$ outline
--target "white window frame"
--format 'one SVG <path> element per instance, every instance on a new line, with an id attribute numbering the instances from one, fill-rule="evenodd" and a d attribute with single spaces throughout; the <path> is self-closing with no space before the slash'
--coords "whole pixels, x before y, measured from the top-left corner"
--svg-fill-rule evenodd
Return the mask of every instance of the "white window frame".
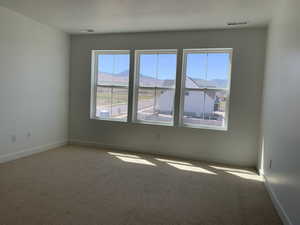
<path id="1" fill-rule="evenodd" d="M 154 50 L 135 50 L 134 57 L 135 61 L 134 66 L 134 83 L 133 88 L 134 86 L 133 100 L 132 121 L 135 123 L 154 125 L 174 126 L 175 118 L 175 100 L 177 85 L 176 86 L 177 74 L 177 60 L 178 50 L 176 49 L 156 49 Z M 152 90 L 158 89 L 163 90 L 174 90 L 173 111 L 173 118 L 171 122 L 150 121 L 146 120 L 140 120 L 137 118 L 138 108 L 138 97 L 139 93 L 138 92 L 140 87 L 139 85 L 139 75 L 140 63 L 140 59 L 139 55 L 144 54 L 156 54 L 158 53 L 171 54 L 175 54 L 176 56 L 175 80 L 175 87 L 173 88 L 162 87 L 158 88 L 150 87 L 141 87 L 142 88 Z"/>
<path id="2" fill-rule="evenodd" d="M 129 72 L 128 80 L 128 84 L 127 86 L 121 85 L 102 85 L 98 84 L 98 57 L 99 55 L 108 54 L 128 54 L 130 60 L 130 50 L 92 50 L 91 63 L 91 90 L 90 115 L 90 119 L 109 121 L 128 122 L 129 112 L 129 86 L 130 74 Z M 126 120 L 122 119 L 115 118 L 111 118 L 105 119 L 107 118 L 101 118 L 96 116 L 97 98 L 97 89 L 98 87 L 115 88 L 125 88 L 128 90 L 127 109 L 127 115 Z M 130 67 L 130 61 L 129 63 L 129 69 Z"/>
<path id="3" fill-rule="evenodd" d="M 92 50 L 91 59 L 91 86 L 90 109 L 90 119 L 96 120 L 117 122 L 136 123 L 142 124 L 171 126 L 215 130 L 227 131 L 228 129 L 229 112 L 230 104 L 231 76 L 232 62 L 233 48 L 207 48 L 205 49 L 165 49 L 143 50 Z M 224 122 L 224 126 L 203 125 L 189 124 L 183 124 L 184 104 L 184 96 L 186 90 L 192 88 L 186 88 L 185 85 L 187 61 L 187 53 L 227 53 L 230 55 L 228 68 L 228 84 L 227 88 L 200 88 L 194 89 L 199 91 L 208 90 L 226 90 L 227 94 L 226 103 Z M 165 89 L 174 90 L 173 118 L 172 122 L 166 122 L 142 120 L 137 120 L 138 99 L 139 81 L 139 72 L 140 66 L 139 64 L 140 54 L 156 54 L 161 52 L 163 53 L 176 54 L 176 68 L 175 87 L 173 88 L 163 87 L 158 89 Z M 128 86 L 118 85 L 98 85 L 97 81 L 98 77 L 98 54 L 128 54 L 130 59 L 129 66 Z M 126 120 L 115 118 L 101 118 L 96 116 L 97 98 L 97 87 L 120 88 L 126 88 L 128 91 L 128 98 L 127 102 L 128 104 Z M 156 88 L 148 87 L 142 87 L 154 90 Z"/>
<path id="4" fill-rule="evenodd" d="M 179 126 L 183 127 L 196 128 L 204 129 L 219 130 L 227 131 L 228 129 L 229 112 L 230 102 L 231 79 L 232 57 L 233 49 L 231 48 L 216 48 L 210 49 L 212 48 L 208 49 L 183 49 L 182 56 L 181 90 L 180 99 L 179 123 Z M 189 54 L 190 53 L 198 53 L 202 54 L 213 53 L 227 53 L 229 54 L 228 77 L 228 84 L 227 88 L 197 88 L 195 89 L 191 88 L 187 88 L 185 87 L 186 83 L 186 79 L 187 59 L 187 54 Z M 205 125 L 198 125 L 194 124 L 186 123 L 183 122 L 184 107 L 185 95 L 185 91 L 188 90 L 207 91 L 211 90 L 216 91 L 221 90 L 225 90 L 227 94 L 226 99 L 225 113 L 224 124 L 223 126 Z"/>

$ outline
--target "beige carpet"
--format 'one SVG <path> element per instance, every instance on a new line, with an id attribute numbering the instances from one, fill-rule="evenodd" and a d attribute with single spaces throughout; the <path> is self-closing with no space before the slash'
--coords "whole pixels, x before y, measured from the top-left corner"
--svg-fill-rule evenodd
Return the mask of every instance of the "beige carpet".
<path id="1" fill-rule="evenodd" d="M 34 155 L 8 163 L 0 164 L 0 225 L 121 225 L 277 225 L 281 224 L 262 182 L 254 172 L 249 170 L 212 165 L 202 163 L 163 159 L 145 155 L 119 154 L 91 148 L 70 146 Z"/>

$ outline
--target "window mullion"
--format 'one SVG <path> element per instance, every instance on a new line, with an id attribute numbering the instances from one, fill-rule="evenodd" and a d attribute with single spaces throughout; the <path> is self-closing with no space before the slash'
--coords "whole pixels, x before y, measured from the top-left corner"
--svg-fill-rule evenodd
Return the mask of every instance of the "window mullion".
<path id="1" fill-rule="evenodd" d="M 132 90 L 132 104 L 131 111 L 132 109 L 131 117 L 131 121 L 137 121 L 138 104 L 139 86 L 139 65 L 140 61 L 139 56 L 136 51 L 130 56 L 134 58 L 133 64 L 131 67 L 132 71 L 133 69 L 133 73 Z"/>
<path id="2" fill-rule="evenodd" d="M 176 83 L 175 87 L 174 104 L 173 108 L 174 118 L 174 126 L 181 126 L 182 122 L 182 115 L 183 101 L 182 97 L 184 94 L 184 87 L 183 85 L 184 81 L 183 76 L 184 78 L 183 71 L 183 64 L 182 55 L 183 57 L 182 49 L 180 49 L 177 53 L 177 58 L 176 77 Z"/>
<path id="3" fill-rule="evenodd" d="M 112 111 L 113 103 L 113 88 L 112 86 L 110 93 L 111 93 L 110 96 L 111 94 L 110 98 L 111 96 L 110 103 L 110 115 L 113 116 L 113 111 L 112 113 L 113 109 Z"/>
<path id="4" fill-rule="evenodd" d="M 185 88 L 185 90 L 192 91 L 227 91 L 230 89 L 224 88 Z"/>
<path id="5" fill-rule="evenodd" d="M 97 84 L 96 86 L 102 88 L 115 88 L 126 89 L 130 88 L 128 86 L 118 85 L 101 85 Z"/>
<path id="6" fill-rule="evenodd" d="M 130 52 L 130 57 L 129 74 L 129 80 L 128 89 L 129 87 L 128 96 L 128 117 L 127 122 L 131 123 L 134 119 L 134 106 L 135 102 L 134 98 L 135 94 L 135 77 L 134 70 L 135 62 L 134 49 L 131 49 Z"/>
<path id="7" fill-rule="evenodd" d="M 174 90 L 175 88 L 162 87 L 150 86 L 139 86 L 139 88 L 148 89 L 152 89 L 156 88 L 158 90 Z"/>
<path id="8" fill-rule="evenodd" d="M 96 75 L 97 75 L 98 69 L 98 56 L 96 52 L 94 51 L 92 51 L 91 60 L 92 63 L 91 68 L 92 72 L 91 77 L 92 75 L 91 82 L 91 90 L 90 107 L 90 118 L 95 118 L 97 115 L 96 116 L 97 98 L 97 79 L 98 79 Z"/>

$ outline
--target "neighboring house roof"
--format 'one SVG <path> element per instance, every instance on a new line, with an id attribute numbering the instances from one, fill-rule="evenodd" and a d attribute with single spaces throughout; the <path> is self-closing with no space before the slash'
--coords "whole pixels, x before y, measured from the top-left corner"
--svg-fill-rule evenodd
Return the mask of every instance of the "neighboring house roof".
<path id="1" fill-rule="evenodd" d="M 226 87 L 227 83 L 226 81 L 222 80 L 208 80 L 196 79 L 189 77 L 187 77 L 186 82 L 186 88 L 222 88 Z M 175 81 L 173 80 L 165 80 L 162 86 L 173 86 L 175 85 Z"/>
<path id="2" fill-rule="evenodd" d="M 198 88 L 226 88 L 228 83 L 227 80 L 218 79 L 210 80 L 196 79 L 189 77 L 188 76 L 187 80 L 191 80 Z"/>
<path id="3" fill-rule="evenodd" d="M 193 80 L 189 77 L 187 77 L 185 85 L 186 85 L 186 88 L 199 88 L 198 84 Z"/>
<path id="4" fill-rule="evenodd" d="M 191 79 L 189 78 L 187 79 L 186 80 L 186 87 L 189 88 L 199 88 L 198 84 Z M 175 87 L 175 80 L 164 80 L 163 84 L 161 85 L 164 87 Z"/>

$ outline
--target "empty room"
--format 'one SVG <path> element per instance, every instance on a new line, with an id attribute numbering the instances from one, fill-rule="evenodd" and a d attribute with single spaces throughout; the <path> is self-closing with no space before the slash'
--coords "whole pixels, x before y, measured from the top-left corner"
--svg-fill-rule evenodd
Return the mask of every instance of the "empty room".
<path id="1" fill-rule="evenodd" d="M 300 88 L 300 0 L 152 0 L 0 0 L 0 225 L 300 225 Z"/>

